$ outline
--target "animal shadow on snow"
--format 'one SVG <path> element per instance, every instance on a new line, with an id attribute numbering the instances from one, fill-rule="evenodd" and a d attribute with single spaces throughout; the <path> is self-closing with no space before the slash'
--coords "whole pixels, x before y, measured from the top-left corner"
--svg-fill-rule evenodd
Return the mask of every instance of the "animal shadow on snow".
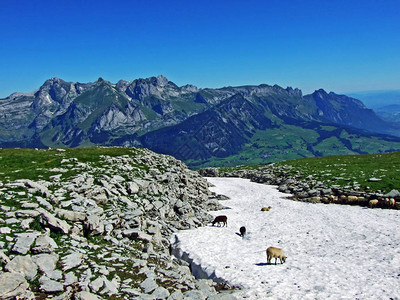
<path id="1" fill-rule="evenodd" d="M 268 263 L 257 263 L 254 265 L 258 266 L 262 266 L 271 265 Z"/>
<path id="2" fill-rule="evenodd" d="M 251 234 L 249 233 L 245 234 L 247 235 L 242 236 L 241 233 L 237 232 L 235 234 L 242 238 L 244 240 L 250 240 Z"/>

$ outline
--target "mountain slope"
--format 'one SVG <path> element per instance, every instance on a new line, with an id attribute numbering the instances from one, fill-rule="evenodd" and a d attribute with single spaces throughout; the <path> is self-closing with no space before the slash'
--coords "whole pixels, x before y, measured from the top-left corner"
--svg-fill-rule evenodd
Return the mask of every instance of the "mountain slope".
<path id="1" fill-rule="evenodd" d="M 357 128 L 369 130 L 373 132 L 385 133 L 389 133 L 390 124 L 379 118 L 371 109 L 367 109 L 362 102 L 356 99 L 348 97 L 344 95 L 338 95 L 332 92 L 328 94 L 324 90 L 320 89 L 312 94 L 305 96 L 305 98 L 315 103 L 318 110 L 318 120 L 324 122 L 330 122 L 339 125 L 351 126 Z"/>
<path id="2" fill-rule="evenodd" d="M 253 104 L 240 95 L 234 95 L 211 109 L 191 117 L 180 124 L 148 133 L 141 138 L 141 141 L 145 147 L 151 148 L 159 152 L 167 152 L 174 151 L 173 155 L 183 160 L 192 159 L 205 159 L 212 156 L 223 157 L 233 154 L 238 151 L 241 145 L 254 133 L 256 129 L 264 129 L 271 125 L 271 121 Z"/>
<path id="3" fill-rule="evenodd" d="M 199 89 L 191 85 L 179 87 L 163 76 L 128 81 L 120 80 L 116 85 L 100 78 L 95 82 L 86 84 L 69 82 L 56 78 L 49 79 L 35 92 L 28 94 L 14 94 L 5 99 L 0 99 L 0 147 L 80 147 L 97 145 L 140 146 L 159 152 L 172 154 L 194 165 L 208 163 L 241 163 L 273 161 L 290 158 L 347 153 L 367 153 L 399 150 L 399 139 L 379 134 L 400 134 L 399 128 L 384 121 L 356 99 L 319 90 L 310 95 L 303 96 L 300 90 L 267 85 Z"/>
<path id="4" fill-rule="evenodd" d="M 143 145 L 157 152 L 169 154 L 185 161 L 193 167 L 218 166 L 231 166 L 243 164 L 260 164 L 304 157 L 346 154 L 360 154 L 389 152 L 400 150 L 400 138 L 396 137 L 373 133 L 352 127 L 314 121 L 305 118 L 301 120 L 287 116 L 287 112 L 279 118 L 260 102 L 257 106 L 238 94 L 221 103 L 215 108 L 189 118 L 180 124 L 151 132 L 142 136 L 141 141 Z"/>

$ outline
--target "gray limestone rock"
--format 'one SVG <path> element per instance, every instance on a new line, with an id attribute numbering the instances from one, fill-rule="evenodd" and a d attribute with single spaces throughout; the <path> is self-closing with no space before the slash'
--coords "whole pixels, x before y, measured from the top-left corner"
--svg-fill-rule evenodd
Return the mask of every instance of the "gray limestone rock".
<path id="1" fill-rule="evenodd" d="M 179 290 L 175 291 L 166 299 L 169 300 L 183 300 L 184 298 L 184 297 L 183 293 Z"/>
<path id="2" fill-rule="evenodd" d="M 148 294 L 154 291 L 158 286 L 156 282 L 153 278 L 146 278 L 140 285 L 140 287 L 143 289 L 146 294 Z"/>
<path id="3" fill-rule="evenodd" d="M 203 293 L 207 298 L 212 295 L 216 294 L 216 290 L 215 289 L 212 285 L 212 280 L 203 279 L 196 281 L 196 286 L 199 290 L 203 292 Z"/>
<path id="4" fill-rule="evenodd" d="M 31 224 L 34 220 L 33 218 L 28 218 L 21 221 L 21 227 L 24 229 L 29 229 Z"/>
<path id="5" fill-rule="evenodd" d="M 51 211 L 53 210 L 53 206 L 45 199 L 39 196 L 37 196 L 36 199 L 40 205 L 44 206 L 47 209 Z"/>
<path id="6" fill-rule="evenodd" d="M 208 297 L 207 300 L 237 300 L 238 298 L 233 295 L 235 294 L 228 293 L 226 294 L 219 294 L 213 295 Z"/>
<path id="7" fill-rule="evenodd" d="M 43 276 L 39 279 L 40 285 L 41 283 L 40 288 L 41 290 L 47 293 L 53 293 L 60 292 L 64 290 L 64 287 L 62 283 L 56 281 L 51 279 L 46 276 Z"/>
<path id="8" fill-rule="evenodd" d="M 57 250 L 58 246 L 53 239 L 49 236 L 45 234 L 37 237 L 36 239 L 34 248 L 32 248 L 32 252 L 35 253 L 52 253 L 56 248 Z"/>
<path id="9" fill-rule="evenodd" d="M 5 263 L 6 265 L 9 261 L 10 263 L 10 258 L 6 255 L 4 253 L 1 249 L 0 251 L 0 263 Z"/>
<path id="10" fill-rule="evenodd" d="M 89 284 L 90 289 L 94 292 L 96 293 L 97 292 L 103 287 L 104 283 L 103 277 L 101 276 L 97 278 Z"/>
<path id="11" fill-rule="evenodd" d="M 59 295 L 52 298 L 52 300 L 68 300 L 73 299 L 73 291 L 71 287 L 67 287 L 65 292 Z"/>
<path id="12" fill-rule="evenodd" d="M 32 259 L 36 264 L 42 272 L 46 273 L 52 271 L 56 268 L 56 262 L 57 264 L 59 258 L 57 254 L 40 254 L 32 256 Z"/>
<path id="13" fill-rule="evenodd" d="M 43 221 L 45 225 L 47 225 L 53 229 L 56 230 L 61 231 L 66 234 L 68 233 L 71 227 L 66 221 L 57 218 L 53 215 L 44 209 L 42 208 L 38 208 L 37 211 L 39 211 L 42 216 Z"/>
<path id="14" fill-rule="evenodd" d="M 83 257 L 83 254 L 78 252 L 74 252 L 70 254 L 63 257 L 62 260 L 62 268 L 64 272 L 66 271 L 74 268 L 81 265 Z"/>
<path id="15" fill-rule="evenodd" d="M 101 294 L 106 294 L 109 296 L 116 294 L 118 294 L 118 284 L 116 280 L 109 281 L 105 276 L 102 277 L 104 285 L 104 289 L 101 292 Z"/>
<path id="16" fill-rule="evenodd" d="M 107 204 L 108 200 L 108 199 L 107 195 L 103 194 L 100 194 L 96 195 L 92 197 L 98 205 L 103 205 Z"/>
<path id="17" fill-rule="evenodd" d="M 11 232 L 11 228 L 7 227 L 1 227 L 0 229 L 0 233 L 3 234 L 10 234 Z"/>
<path id="18" fill-rule="evenodd" d="M 31 217 L 33 218 L 39 215 L 41 213 L 37 212 L 39 211 L 26 209 L 24 210 L 19 210 L 15 212 L 15 215 L 20 218 L 26 218 Z"/>
<path id="19" fill-rule="evenodd" d="M 136 229 L 127 229 L 122 232 L 123 236 L 127 237 L 131 239 L 136 239 L 141 240 L 146 242 L 150 242 L 152 240 L 152 236 L 141 231 Z"/>
<path id="20" fill-rule="evenodd" d="M 87 216 L 86 225 L 89 232 L 94 235 L 101 234 L 104 232 L 104 224 L 101 220 L 99 216 L 94 214 L 92 214 Z"/>
<path id="21" fill-rule="evenodd" d="M 399 191 L 394 189 L 395 190 L 391 190 L 389 193 L 385 194 L 385 197 L 395 198 L 396 197 L 400 197 L 400 193 Z"/>
<path id="22" fill-rule="evenodd" d="M 168 290 L 163 287 L 160 287 L 159 285 L 159 287 L 155 289 L 151 295 L 154 299 L 166 299 L 168 298 L 170 294 Z"/>
<path id="23" fill-rule="evenodd" d="M 11 218 L 7 218 L 5 221 L 6 224 L 9 225 L 21 223 L 21 220 L 17 219 L 13 217 Z"/>
<path id="24" fill-rule="evenodd" d="M 63 274 L 61 270 L 53 270 L 51 271 L 47 271 L 46 270 L 45 275 L 51 279 L 57 280 L 58 281 L 62 279 L 63 278 Z"/>
<path id="25" fill-rule="evenodd" d="M 135 194 L 139 192 L 139 185 L 134 182 L 127 182 L 126 185 L 126 189 L 128 193 L 129 194 L 131 194 L 129 195 Z"/>
<path id="26" fill-rule="evenodd" d="M 30 281 L 34 279 L 37 273 L 37 266 L 29 255 L 23 256 L 18 255 L 13 258 L 5 267 L 6 270 L 10 272 L 14 272 L 22 274 L 24 276 Z"/>
<path id="27" fill-rule="evenodd" d="M 112 180 L 121 183 L 119 182 L 124 182 L 125 180 L 126 179 L 119 175 L 114 175 L 112 179 Z"/>
<path id="28" fill-rule="evenodd" d="M 98 297 L 98 296 L 87 291 L 82 291 L 75 294 L 75 300 L 100 300 L 103 298 Z"/>
<path id="29" fill-rule="evenodd" d="M 16 273 L 11 273 L 5 272 L 7 273 L 0 273 L 0 299 L 15 299 L 20 296 L 24 295 L 29 286 L 28 282 L 26 280 L 22 274 Z"/>
<path id="30" fill-rule="evenodd" d="M 78 281 L 78 279 L 72 271 L 71 272 L 65 273 L 64 276 L 65 277 L 64 281 L 64 285 L 67 286 L 72 285 Z"/>
<path id="31" fill-rule="evenodd" d="M 55 214 L 59 217 L 69 221 L 74 222 L 84 221 L 86 217 L 86 214 L 81 212 L 76 212 L 68 210 L 62 209 L 56 209 L 55 212 Z"/>
<path id="32" fill-rule="evenodd" d="M 184 298 L 184 299 L 197 300 L 205 300 L 206 298 L 206 297 L 201 291 L 195 290 L 190 290 L 184 293 L 183 292 Z"/>
<path id="33" fill-rule="evenodd" d="M 22 234 L 18 234 L 18 236 L 13 248 L 12 249 L 14 252 L 22 254 L 27 254 L 36 238 L 39 235 L 35 233 L 20 233 Z"/>

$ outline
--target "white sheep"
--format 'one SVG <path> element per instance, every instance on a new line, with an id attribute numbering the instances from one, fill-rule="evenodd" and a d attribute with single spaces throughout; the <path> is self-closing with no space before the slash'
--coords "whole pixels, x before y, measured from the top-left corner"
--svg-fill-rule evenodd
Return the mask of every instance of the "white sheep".
<path id="1" fill-rule="evenodd" d="M 395 199 L 394 198 L 390 198 L 389 202 L 390 200 L 390 205 L 391 207 L 395 207 Z"/>
<path id="2" fill-rule="evenodd" d="M 369 202 L 369 207 L 374 208 L 372 207 L 376 207 L 379 202 L 379 200 L 375 199 L 371 200 Z"/>
<path id="3" fill-rule="evenodd" d="M 276 264 L 278 257 L 280 260 L 282 265 L 285 262 L 287 257 L 284 254 L 283 250 L 279 248 L 274 247 L 270 247 L 266 249 L 267 259 L 267 263 L 270 264 L 271 264 L 271 259 L 274 258 L 275 258 L 275 264 Z"/>

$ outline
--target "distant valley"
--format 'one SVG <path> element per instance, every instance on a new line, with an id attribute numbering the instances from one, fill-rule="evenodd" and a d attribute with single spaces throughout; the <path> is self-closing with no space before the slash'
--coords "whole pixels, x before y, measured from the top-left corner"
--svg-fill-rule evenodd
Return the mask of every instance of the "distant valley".
<path id="1" fill-rule="evenodd" d="M 369 108 L 373 109 L 379 117 L 386 121 L 398 123 L 397 125 L 400 129 L 400 90 L 390 90 L 386 91 L 368 91 L 348 94 L 355 98 L 359 99 Z"/>
<path id="2" fill-rule="evenodd" d="M 113 84 L 101 78 L 92 83 L 67 82 L 57 78 L 48 79 L 37 91 L 27 94 L 15 93 L 4 99 L 0 99 L 0 147 L 6 148 L 13 147 L 43 148 L 49 147 L 132 146 L 145 147 L 157 152 L 172 155 L 194 167 L 211 166 L 225 166 L 243 164 L 257 164 L 304 157 L 343 154 L 378 153 L 400 150 L 400 128 L 390 119 L 379 116 L 357 99 L 320 90 L 305 96 L 299 89 L 268 85 L 227 87 L 217 89 L 199 88 L 192 85 L 178 86 L 162 76 L 126 81 L 122 80 Z"/>

